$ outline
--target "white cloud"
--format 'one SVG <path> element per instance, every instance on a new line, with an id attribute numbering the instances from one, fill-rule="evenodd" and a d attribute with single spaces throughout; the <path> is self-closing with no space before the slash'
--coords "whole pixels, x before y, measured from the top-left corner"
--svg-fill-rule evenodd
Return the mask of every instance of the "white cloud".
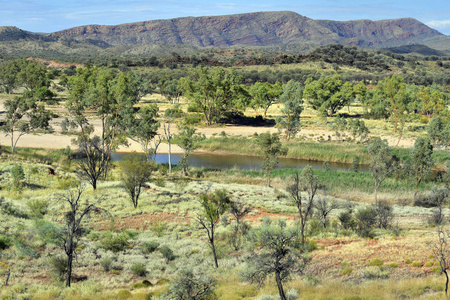
<path id="1" fill-rule="evenodd" d="M 445 28 L 450 27 L 450 20 L 434 20 L 432 21 L 426 22 L 426 26 L 427 25 L 431 27 L 440 28 Z"/>

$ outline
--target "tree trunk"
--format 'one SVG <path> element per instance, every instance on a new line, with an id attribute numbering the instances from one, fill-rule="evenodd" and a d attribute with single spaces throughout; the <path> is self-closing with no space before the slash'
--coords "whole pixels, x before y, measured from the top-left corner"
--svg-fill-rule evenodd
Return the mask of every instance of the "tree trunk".
<path id="1" fill-rule="evenodd" d="M 449 280 L 448 274 L 446 270 L 443 270 L 444 273 L 446 277 L 445 293 L 447 297 L 448 288 Z"/>
<path id="2" fill-rule="evenodd" d="M 169 169 L 169 173 L 170 175 L 172 170 L 171 161 L 171 143 L 169 138 L 168 141 L 168 159 Z"/>
<path id="3" fill-rule="evenodd" d="M 281 280 L 280 274 L 281 273 L 277 272 L 275 273 L 275 277 L 279 293 L 280 297 L 280 300 L 286 300 L 286 297 L 284 292 L 283 287 Z"/>
<path id="4" fill-rule="evenodd" d="M 377 187 L 378 187 L 376 182 L 375 181 L 375 185 L 374 194 L 375 204 L 378 204 L 377 199 Z"/>

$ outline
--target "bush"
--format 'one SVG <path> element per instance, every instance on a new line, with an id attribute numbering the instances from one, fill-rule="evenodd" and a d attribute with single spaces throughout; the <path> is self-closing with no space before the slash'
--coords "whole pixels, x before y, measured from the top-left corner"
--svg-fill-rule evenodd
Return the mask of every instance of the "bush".
<path id="1" fill-rule="evenodd" d="M 115 236 L 112 235 L 112 233 L 107 233 L 104 239 L 101 241 L 101 245 L 104 249 L 109 250 L 113 252 L 119 252 L 124 250 L 128 245 L 128 235 L 121 233 Z"/>
<path id="2" fill-rule="evenodd" d="M 62 255 L 57 255 L 59 256 L 54 256 L 49 259 L 49 265 L 52 272 L 58 279 L 58 280 L 62 281 L 64 280 L 67 273 L 67 257 Z"/>
<path id="3" fill-rule="evenodd" d="M 35 230 L 44 243 L 48 243 L 57 244 L 61 241 L 62 235 L 62 228 L 50 222 L 42 220 L 36 220 L 34 225 L 35 229 Z"/>
<path id="4" fill-rule="evenodd" d="M 412 263 L 411 259 L 405 259 L 404 262 L 406 264 L 411 264 Z"/>
<path id="5" fill-rule="evenodd" d="M 48 213 L 48 208 L 49 204 L 48 200 L 44 199 L 32 199 L 27 202 L 27 206 L 30 208 L 31 212 L 31 217 L 36 218 L 41 218 Z"/>
<path id="6" fill-rule="evenodd" d="M 11 241 L 8 236 L 2 235 L 0 235 L 0 250 L 4 250 L 10 247 L 11 245 Z"/>
<path id="7" fill-rule="evenodd" d="M 163 246 L 159 248 L 160 253 L 161 253 L 166 260 L 168 262 L 174 260 L 176 257 L 171 249 L 167 246 Z"/>
<path id="8" fill-rule="evenodd" d="M 346 275 L 350 275 L 352 272 L 352 268 L 348 267 L 346 267 L 346 269 L 345 267 L 341 273 L 341 275 L 346 276 Z"/>
<path id="9" fill-rule="evenodd" d="M 414 267 L 422 267 L 423 264 L 421 263 L 423 262 L 415 261 L 410 264 Z"/>
<path id="10" fill-rule="evenodd" d="M 169 288 L 168 295 L 170 299 L 193 299 L 204 300 L 211 299 L 215 296 L 214 293 L 216 282 L 214 279 L 208 276 L 194 274 L 191 270 L 183 270 L 179 276 L 172 283 Z"/>
<path id="11" fill-rule="evenodd" d="M 147 270 L 145 266 L 141 263 L 136 263 L 132 265 L 130 269 L 132 273 L 138 276 L 142 277 L 146 276 L 147 272 Z"/>
<path id="12" fill-rule="evenodd" d="M 117 293 L 116 298 L 117 299 L 128 299 L 132 297 L 132 295 L 130 291 L 126 290 L 121 290 Z"/>
<path id="13" fill-rule="evenodd" d="M 113 262 L 112 258 L 106 257 L 107 258 L 103 258 L 100 262 L 100 264 L 103 268 L 105 272 L 109 272 L 111 269 Z"/>
<path id="14" fill-rule="evenodd" d="M 362 271 L 367 279 L 384 279 L 389 277 L 389 275 L 387 271 L 384 271 L 378 267 L 369 267 Z"/>
<path id="15" fill-rule="evenodd" d="M 357 221 L 357 234 L 362 237 L 374 238 L 373 237 L 373 228 L 375 225 L 377 221 L 377 212 L 375 208 L 373 207 L 369 207 L 358 210 L 357 213 L 356 211 L 355 217 Z"/>
<path id="16" fill-rule="evenodd" d="M 153 252 L 156 251 L 159 246 L 159 243 L 154 241 L 149 241 L 151 242 L 144 242 L 142 246 L 141 245 L 141 250 L 143 254 L 148 254 Z"/>
<path id="17" fill-rule="evenodd" d="M 354 221 L 352 213 L 349 211 L 343 211 L 345 212 L 341 212 L 338 216 L 338 219 L 340 222 L 343 229 L 353 229 L 355 226 L 355 221 Z"/>
<path id="18" fill-rule="evenodd" d="M 22 180 L 24 180 L 25 176 L 25 174 L 23 168 L 21 164 L 17 164 L 13 166 L 10 172 L 11 174 L 11 183 L 13 187 L 14 188 L 18 188 L 22 187 Z"/>
<path id="19" fill-rule="evenodd" d="M 373 259 L 371 262 L 370 260 L 369 266 L 381 266 L 383 265 L 383 261 L 378 258 Z"/>
<path id="20" fill-rule="evenodd" d="M 189 114 L 184 116 L 184 124 L 189 125 L 197 125 L 201 123 L 203 118 L 201 114 Z"/>
<path id="21" fill-rule="evenodd" d="M 393 268 L 398 268 L 399 265 L 397 263 L 393 262 L 392 262 L 388 264 L 388 267 Z"/>
<path id="22" fill-rule="evenodd" d="M 182 110 L 182 109 L 177 106 L 172 107 L 174 108 L 169 108 L 165 110 L 164 115 L 165 117 L 170 118 L 181 118 L 184 114 Z"/>
<path id="23" fill-rule="evenodd" d="M 386 229 L 391 227 L 394 216 L 393 209 L 391 205 L 384 201 L 379 201 L 379 203 L 375 206 L 375 210 L 377 215 L 377 225 L 378 227 Z"/>

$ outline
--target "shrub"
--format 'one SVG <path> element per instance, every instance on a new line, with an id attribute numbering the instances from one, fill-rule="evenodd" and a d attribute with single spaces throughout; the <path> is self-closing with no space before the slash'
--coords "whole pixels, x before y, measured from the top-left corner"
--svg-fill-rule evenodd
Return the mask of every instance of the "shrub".
<path id="1" fill-rule="evenodd" d="M 347 229 L 353 229 L 355 225 L 355 221 L 354 221 L 352 213 L 349 211 L 343 211 L 345 212 L 341 212 L 338 216 L 338 220 L 340 221 L 342 228 Z"/>
<path id="2" fill-rule="evenodd" d="M 105 272 L 109 272 L 111 269 L 113 262 L 112 258 L 106 257 L 101 260 L 100 264 L 103 268 Z"/>
<path id="3" fill-rule="evenodd" d="M 164 113 L 164 116 L 168 118 L 181 118 L 184 114 L 182 110 L 178 106 L 174 106 L 176 107 L 166 109 Z"/>
<path id="4" fill-rule="evenodd" d="M 346 276 L 346 275 L 350 275 L 352 272 L 352 268 L 348 267 L 347 267 L 343 269 L 341 273 L 341 275 Z"/>
<path id="5" fill-rule="evenodd" d="M 9 248 L 11 246 L 11 242 L 8 236 L 4 235 L 0 235 L 0 250 L 3 250 Z"/>
<path id="6" fill-rule="evenodd" d="M 391 205 L 384 201 L 379 201 L 377 205 L 375 207 L 377 222 L 377 226 L 381 228 L 387 229 L 387 228 L 391 227 L 392 221 L 394 217 L 393 209 Z"/>
<path id="7" fill-rule="evenodd" d="M 132 297 L 132 295 L 130 291 L 126 290 L 121 290 L 117 293 L 116 298 L 117 299 L 128 299 Z"/>
<path id="8" fill-rule="evenodd" d="M 141 281 L 143 282 L 136 283 L 131 286 L 132 288 L 137 289 L 149 287 L 153 286 L 153 285 L 150 281 L 146 280 Z"/>
<path id="9" fill-rule="evenodd" d="M 27 206 L 30 208 L 31 212 L 31 217 L 36 218 L 41 218 L 48 213 L 48 208 L 49 204 L 48 200 L 44 199 L 32 199 L 27 202 Z"/>
<path id="10" fill-rule="evenodd" d="M 58 280 L 63 281 L 65 278 L 67 271 L 67 257 L 62 255 L 57 255 L 59 256 L 54 256 L 49 259 L 49 265 L 52 272 L 58 279 Z"/>
<path id="11" fill-rule="evenodd" d="M 169 288 L 168 294 L 170 299 L 197 299 L 201 300 L 212 299 L 214 296 L 214 292 L 216 281 L 212 278 L 207 276 L 197 275 L 189 270 L 184 270 L 172 283 Z"/>
<path id="12" fill-rule="evenodd" d="M 114 237 L 111 233 L 107 233 L 105 237 L 101 242 L 101 245 L 104 249 L 109 250 L 113 252 L 119 252 L 124 250 L 128 245 L 128 235 L 121 233 L 115 236 Z"/>
<path id="13" fill-rule="evenodd" d="M 143 254 L 148 254 L 153 252 L 156 251 L 159 246 L 159 243 L 154 241 L 149 241 L 151 242 L 144 242 L 142 246 L 141 245 L 141 250 Z"/>
<path id="14" fill-rule="evenodd" d="M 410 264 L 414 267 L 422 267 L 423 264 L 421 263 L 423 262 L 415 261 Z"/>
<path id="15" fill-rule="evenodd" d="M 367 207 L 359 210 L 356 212 L 355 217 L 357 221 L 357 234 L 362 237 L 374 238 L 373 237 L 373 228 L 375 225 L 377 221 L 377 212 L 375 208 L 371 207 Z"/>
<path id="16" fill-rule="evenodd" d="M 373 259 L 371 262 L 370 260 L 369 266 L 381 266 L 383 265 L 383 261 L 378 258 Z"/>
<path id="17" fill-rule="evenodd" d="M 132 265 L 130 269 L 132 273 L 138 276 L 142 277 L 146 275 L 147 274 L 147 270 L 145 266 L 141 263 L 136 263 Z"/>
<path id="18" fill-rule="evenodd" d="M 432 267 L 433 266 L 433 262 L 431 261 L 428 262 L 423 265 L 426 267 Z"/>
<path id="19" fill-rule="evenodd" d="M 168 262 L 174 260 L 176 257 L 171 249 L 167 246 L 163 246 L 159 248 L 160 253 L 161 253 L 166 260 Z"/>
<path id="20" fill-rule="evenodd" d="M 411 259 L 405 259 L 404 262 L 406 264 L 411 264 L 412 263 Z"/>
<path id="21" fill-rule="evenodd" d="M 393 268 L 398 268 L 398 264 L 394 262 L 392 262 L 388 264 L 388 267 Z"/>
<path id="22" fill-rule="evenodd" d="M 381 268 L 377 267 L 369 267 L 362 271 L 367 279 L 383 279 L 388 278 L 389 275 L 387 271 L 383 271 Z"/>
<path id="23" fill-rule="evenodd" d="M 11 175 L 11 181 L 13 188 L 20 188 L 22 185 L 22 180 L 24 180 L 25 176 L 25 174 L 23 168 L 21 164 L 15 164 L 10 171 Z"/>
<path id="24" fill-rule="evenodd" d="M 197 125 L 201 123 L 202 121 L 202 115 L 200 114 L 196 114 L 196 113 L 194 114 L 188 114 L 184 116 L 184 124 L 189 125 Z"/>
<path id="25" fill-rule="evenodd" d="M 62 235 L 62 229 L 56 225 L 50 222 L 42 220 L 36 220 L 34 226 L 37 233 L 44 243 L 50 243 L 57 244 L 61 241 Z"/>

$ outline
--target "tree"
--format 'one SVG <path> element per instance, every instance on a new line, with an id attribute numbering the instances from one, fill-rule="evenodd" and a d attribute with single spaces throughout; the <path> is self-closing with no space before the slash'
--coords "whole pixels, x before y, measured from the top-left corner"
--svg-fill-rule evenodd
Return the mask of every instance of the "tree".
<path id="1" fill-rule="evenodd" d="M 377 197 L 377 192 L 379 187 L 386 178 L 391 175 L 394 170 L 393 157 L 391 153 L 391 149 L 388 145 L 386 140 L 382 140 L 379 138 L 375 138 L 370 141 L 367 149 L 371 159 L 369 168 L 372 175 L 374 179 L 374 194 L 375 204 L 379 203 L 378 202 Z"/>
<path id="2" fill-rule="evenodd" d="M 218 263 L 215 244 L 215 232 L 216 228 L 221 216 L 227 211 L 231 203 L 230 199 L 224 190 L 217 190 L 213 193 L 200 195 L 200 203 L 202 207 L 202 215 L 197 216 L 197 220 L 201 227 L 207 232 L 208 238 L 212 251 L 214 259 L 215 267 L 218 268 Z"/>
<path id="3" fill-rule="evenodd" d="M 283 156 L 287 154 L 287 148 L 283 147 L 279 138 L 278 134 L 272 133 L 271 135 L 268 131 L 267 133 L 259 134 L 257 142 L 262 152 L 263 158 L 263 162 L 262 167 L 265 171 L 268 179 L 268 185 L 270 188 L 271 172 L 278 164 L 278 156 Z"/>
<path id="4" fill-rule="evenodd" d="M 171 156 L 171 141 L 173 137 L 173 135 L 171 132 L 171 125 L 173 122 L 173 118 L 168 118 L 167 121 L 164 118 L 163 121 L 164 137 L 168 144 L 168 157 L 169 171 L 169 175 L 172 171 Z"/>
<path id="5" fill-rule="evenodd" d="M 178 144 L 183 150 L 183 155 L 180 160 L 180 164 L 182 168 L 183 175 L 188 176 L 188 158 L 191 152 L 199 147 L 199 142 L 205 138 L 196 132 L 195 128 L 187 125 L 183 125 L 178 128 L 179 131 L 176 137 L 179 141 Z"/>
<path id="6" fill-rule="evenodd" d="M 120 164 L 121 176 L 121 180 L 123 184 L 126 191 L 130 197 L 133 204 L 134 208 L 137 208 L 139 197 L 142 189 L 145 185 L 145 183 L 149 181 L 152 173 L 154 171 L 155 167 L 154 163 L 149 161 L 144 155 L 144 157 L 135 153 L 133 153 L 125 157 L 125 159 Z"/>
<path id="7" fill-rule="evenodd" d="M 210 68 L 198 66 L 197 68 L 190 70 L 188 77 L 184 77 L 180 79 L 180 85 L 184 92 L 185 97 L 194 103 L 204 113 L 205 123 L 209 125 L 218 122 L 225 112 L 233 110 L 246 108 L 249 97 L 247 92 L 242 84 L 243 78 L 235 71 L 228 71 L 222 68 Z"/>
<path id="8" fill-rule="evenodd" d="M 430 121 L 430 122 L 427 128 L 428 135 L 431 141 L 435 147 L 441 147 L 446 148 L 450 147 L 450 122 L 446 122 L 448 123 L 446 125 L 440 116 L 434 116 Z"/>
<path id="9" fill-rule="evenodd" d="M 449 280 L 448 270 L 450 266 L 448 258 L 450 252 L 450 248 L 448 244 L 448 239 L 449 235 L 448 232 L 444 232 L 442 228 L 438 226 L 437 230 L 438 240 L 439 241 L 429 244 L 438 263 L 439 261 L 440 271 L 446 275 L 445 292 L 446 296 L 447 296 Z"/>
<path id="10" fill-rule="evenodd" d="M 280 101 L 284 106 L 281 110 L 281 116 L 277 117 L 277 126 L 285 131 L 285 140 L 289 139 L 297 133 L 300 129 L 300 115 L 303 110 L 303 102 L 302 98 L 303 94 L 303 88 L 300 83 L 292 80 L 290 80 L 283 89 L 283 93 L 280 97 Z"/>
<path id="11" fill-rule="evenodd" d="M 33 100 L 22 97 L 16 97 L 13 99 L 5 100 L 4 105 L 6 112 L 6 119 L 4 124 L 1 128 L 1 130 L 11 137 L 11 150 L 13 155 L 17 144 L 17 143 L 22 136 L 36 129 L 49 129 L 49 121 L 51 120 L 52 116 L 51 112 L 45 109 L 44 105 L 37 105 Z M 26 115 L 29 120 L 22 120 Z M 15 136 L 15 132 L 18 134 Z"/>
<path id="12" fill-rule="evenodd" d="M 71 283 L 73 259 L 76 257 L 76 253 L 80 238 L 84 232 L 81 225 L 83 218 L 93 212 L 102 210 L 97 206 L 103 199 L 101 198 L 92 203 L 86 201 L 82 201 L 81 197 L 85 187 L 80 183 L 76 189 L 68 191 L 65 195 L 61 195 L 58 199 L 58 201 L 68 205 L 67 211 L 65 214 L 65 230 L 64 228 L 62 239 L 64 251 L 67 256 L 67 269 L 66 286 L 70 287 Z"/>
<path id="13" fill-rule="evenodd" d="M 243 217 L 247 215 L 250 211 L 250 208 L 241 201 L 232 201 L 230 205 L 229 211 L 235 219 L 235 224 L 232 226 L 231 243 L 233 247 L 236 252 L 241 247 L 242 241 L 242 237 L 247 234 L 249 229 L 250 229 L 250 225 L 244 221 L 243 222 Z"/>
<path id="14" fill-rule="evenodd" d="M 158 139 L 156 139 L 155 147 L 152 147 L 151 142 L 155 139 L 160 123 L 156 119 L 158 116 L 158 108 L 156 104 L 148 105 L 141 108 L 136 114 L 137 118 L 133 118 L 130 125 L 128 129 L 129 137 L 140 144 L 148 160 L 150 161 L 152 157 L 156 154 L 157 146 L 159 146 Z"/>
<path id="15" fill-rule="evenodd" d="M 434 165 L 434 160 L 432 156 L 433 152 L 433 147 L 429 139 L 421 137 L 416 139 L 414 146 L 411 151 L 411 163 L 412 171 L 415 183 L 415 195 L 417 195 L 419 185 L 425 176 L 431 173 L 431 169 Z"/>
<path id="16" fill-rule="evenodd" d="M 252 99 L 250 105 L 253 109 L 262 108 L 264 112 L 262 117 L 266 118 L 266 113 L 269 108 L 279 97 L 283 93 L 283 89 L 281 83 L 277 81 L 274 85 L 267 82 L 257 82 L 249 88 L 249 93 Z"/>
<path id="17" fill-rule="evenodd" d="M 273 224 L 270 220 L 266 220 L 261 227 L 251 231 L 252 240 L 259 246 L 260 251 L 254 252 L 252 257 L 248 260 L 248 267 L 245 276 L 249 281 L 262 285 L 269 274 L 274 273 L 279 295 L 281 300 L 286 300 L 286 296 L 283 287 L 283 282 L 287 280 L 292 273 L 298 274 L 302 273 L 307 263 L 310 259 L 305 252 L 301 252 L 295 247 L 297 234 L 296 228 L 287 228 L 284 220 L 279 220 Z"/>
<path id="18" fill-rule="evenodd" d="M 331 202 L 325 197 L 319 197 L 319 198 L 314 205 L 315 210 L 318 218 L 322 224 L 324 228 L 326 228 L 328 224 L 328 216 L 331 212 L 332 211 L 339 208 L 339 204 L 335 202 Z"/>
<path id="19" fill-rule="evenodd" d="M 332 116 L 340 109 L 353 100 L 354 93 L 353 90 L 353 85 L 349 82 L 343 83 L 341 77 L 338 75 L 323 77 L 317 80 L 313 80 L 312 78 L 308 78 L 305 83 L 304 97 L 308 99 L 311 106 L 323 114 L 328 116 Z"/>
<path id="20" fill-rule="evenodd" d="M 306 228 L 308 219 L 312 215 L 314 206 L 314 198 L 318 190 L 319 186 L 318 177 L 314 174 L 310 164 L 303 169 L 300 177 L 297 169 L 292 182 L 287 186 L 287 190 L 290 195 L 290 200 L 296 207 L 298 211 L 300 222 L 300 236 L 301 244 L 304 245 L 306 236 Z M 304 198 L 302 197 L 301 192 L 306 189 L 308 196 Z"/>
<path id="21" fill-rule="evenodd" d="M 96 151 L 100 154 L 101 162 L 98 166 L 101 166 L 101 172 L 106 179 L 111 153 L 120 145 L 127 145 L 126 134 L 130 122 L 134 117 L 134 112 L 133 105 L 139 100 L 139 92 L 131 74 L 117 73 L 110 69 L 102 68 L 78 68 L 76 76 L 71 76 L 69 80 L 70 92 L 69 98 L 67 102 L 67 107 L 74 120 L 77 124 L 81 131 L 78 136 L 77 143 L 83 146 L 81 149 L 87 151 L 91 148 L 86 146 L 92 142 L 94 138 L 90 136 L 93 132 L 89 123 L 87 116 L 93 112 L 99 119 L 101 124 L 99 137 Z M 85 156 L 90 156 L 86 151 Z"/>

